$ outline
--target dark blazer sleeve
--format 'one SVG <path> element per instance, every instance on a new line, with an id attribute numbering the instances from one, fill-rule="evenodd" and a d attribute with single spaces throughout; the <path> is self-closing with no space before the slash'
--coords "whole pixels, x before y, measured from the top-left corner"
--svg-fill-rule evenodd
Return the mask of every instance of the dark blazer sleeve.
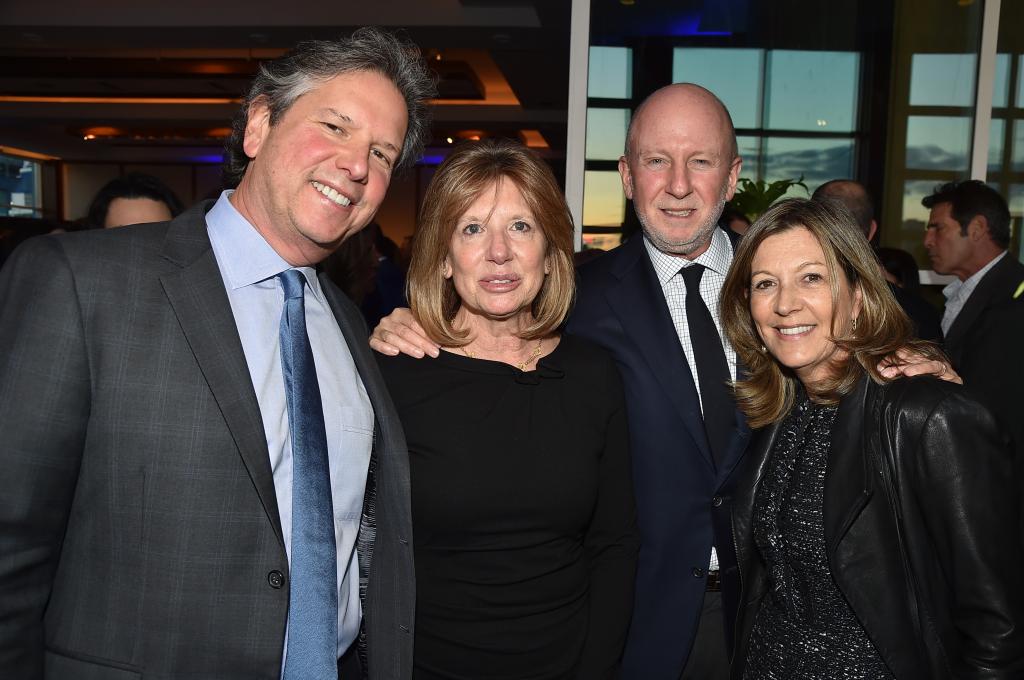
<path id="1" fill-rule="evenodd" d="M 614 677 L 624 647 L 633 608 L 634 586 L 639 540 L 637 529 L 625 404 L 621 379 L 612 361 L 607 358 L 604 373 L 608 376 L 605 390 L 610 406 L 605 432 L 605 443 L 600 463 L 597 504 L 584 541 L 584 546 L 590 566 L 590 615 L 588 632 L 577 676 L 581 680 L 595 680 Z"/>
<path id="2" fill-rule="evenodd" d="M 363 649 L 366 665 L 364 672 L 370 680 L 402 680 L 411 676 L 414 630 L 415 576 L 413 561 L 409 462 L 404 432 L 373 352 L 369 347 L 366 323 L 358 309 L 336 286 L 321 275 L 320 279 L 372 404 L 377 425 L 367 493 L 357 546 L 359 550 L 361 583 L 366 588 L 363 603 Z"/>
<path id="3" fill-rule="evenodd" d="M 1012 455 L 991 414 L 961 391 L 946 389 L 947 394 L 933 407 L 925 419 L 916 456 L 905 460 L 904 471 L 911 483 L 902 491 L 913 495 L 902 503 L 916 503 L 948 585 L 951 621 L 961 643 L 958 651 L 948 649 L 956 678 L 1019 679 L 1024 673 L 1024 563 L 1018 526 L 1016 500 L 1019 489 L 1013 488 Z"/>
<path id="4" fill-rule="evenodd" d="M 0 677 L 26 679 L 43 676 L 43 613 L 50 594 L 82 456 L 90 397 L 90 379 L 82 324 L 73 277 L 58 240 L 49 236 L 26 241 L 12 256 L 0 274 L 0 490 Z"/>

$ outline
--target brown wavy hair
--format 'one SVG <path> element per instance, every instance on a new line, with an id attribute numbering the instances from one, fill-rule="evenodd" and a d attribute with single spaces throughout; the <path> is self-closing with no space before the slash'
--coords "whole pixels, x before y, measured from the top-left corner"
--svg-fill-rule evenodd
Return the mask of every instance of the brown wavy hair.
<path id="1" fill-rule="evenodd" d="M 790 199 L 775 204 L 756 220 L 741 241 L 722 290 L 720 308 L 725 333 L 747 371 L 735 384 L 737 401 L 752 427 L 766 426 L 783 418 L 793 406 L 798 384 L 795 374 L 777 361 L 766 351 L 751 315 L 749 302 L 752 261 L 760 245 L 771 236 L 794 229 L 805 228 L 815 237 L 822 249 L 829 275 L 833 310 L 838 308 L 840 276 L 844 276 L 851 290 L 860 289 L 861 309 L 855 328 L 836 333 L 840 327 L 834 311 L 832 321 L 833 341 L 846 354 L 833 361 L 829 378 L 814 387 L 815 401 L 832 404 L 851 391 L 865 373 L 878 383 L 887 382 L 877 369 L 882 360 L 899 362 L 896 352 L 901 349 L 913 351 L 928 359 L 944 359 L 940 350 L 932 344 L 913 338 L 912 324 L 897 302 L 882 275 L 878 260 L 851 213 L 837 202 Z"/>
<path id="2" fill-rule="evenodd" d="M 537 339 L 551 334 L 562 324 L 571 308 L 575 291 L 575 277 L 573 265 L 573 222 L 561 190 L 551 170 L 541 158 L 521 144 L 510 140 L 485 140 L 461 144 L 439 167 L 427 190 L 413 243 L 413 253 L 407 277 L 407 296 L 413 313 L 428 336 L 443 346 L 463 346 L 471 340 L 468 331 L 454 328 L 452 323 L 461 303 L 452 281 L 443 277 L 443 269 L 457 221 L 480 195 L 501 180 L 512 181 L 522 194 L 545 238 L 550 271 L 531 307 L 535 321 L 519 335 L 524 339 Z"/>

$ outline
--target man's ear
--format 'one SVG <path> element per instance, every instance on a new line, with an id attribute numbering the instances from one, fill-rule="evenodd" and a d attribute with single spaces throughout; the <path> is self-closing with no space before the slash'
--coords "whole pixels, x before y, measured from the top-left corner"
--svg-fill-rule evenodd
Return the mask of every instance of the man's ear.
<path id="1" fill-rule="evenodd" d="M 987 218 L 983 215 L 978 214 L 974 216 L 968 224 L 967 231 L 967 237 L 975 242 L 990 238 Z"/>
<path id="2" fill-rule="evenodd" d="M 623 187 L 623 190 L 627 199 L 632 200 L 633 198 L 633 194 L 631 172 L 628 162 L 627 157 L 624 155 L 620 157 L 618 164 L 618 168 Z"/>
<path id="3" fill-rule="evenodd" d="M 728 182 L 725 200 L 730 200 L 734 197 L 739 177 L 742 167 L 742 159 L 738 154 L 732 161 L 729 169 Z"/>
<path id="4" fill-rule="evenodd" d="M 267 138 L 270 128 L 270 109 L 266 97 L 261 96 L 251 103 L 248 110 L 243 142 L 243 148 L 247 156 L 251 159 L 255 159 Z"/>

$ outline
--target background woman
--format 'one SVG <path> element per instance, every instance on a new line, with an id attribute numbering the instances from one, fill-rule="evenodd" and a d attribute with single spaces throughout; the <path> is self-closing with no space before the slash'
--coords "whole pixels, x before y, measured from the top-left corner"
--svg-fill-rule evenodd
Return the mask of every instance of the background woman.
<path id="1" fill-rule="evenodd" d="M 721 295 L 725 330 L 750 374 L 737 384 L 737 396 L 753 427 L 763 428 L 749 448 L 733 512 L 742 587 L 732 671 L 735 678 L 1019 678 L 1024 670 L 1024 602 L 1020 577 L 1024 574 L 1009 450 L 989 414 L 958 386 L 928 376 L 888 380 L 877 372 L 880 360 L 907 346 L 926 356 L 938 354 L 930 345 L 910 340 L 910 326 L 885 283 L 867 241 L 842 207 L 793 199 L 774 206 L 755 223 L 743 239 Z"/>
<path id="2" fill-rule="evenodd" d="M 614 363 L 597 347 L 557 332 L 573 300 L 572 222 L 558 186 L 548 167 L 525 147 L 509 142 L 484 141 L 458 148 L 439 168 L 425 196 L 408 277 L 410 308 L 429 336 L 446 350 L 434 361 L 378 356 L 402 421 L 410 451 L 417 594 L 415 677 L 421 680 L 440 678 L 609 678 L 622 650 L 630 618 L 637 542 L 622 389 Z"/>

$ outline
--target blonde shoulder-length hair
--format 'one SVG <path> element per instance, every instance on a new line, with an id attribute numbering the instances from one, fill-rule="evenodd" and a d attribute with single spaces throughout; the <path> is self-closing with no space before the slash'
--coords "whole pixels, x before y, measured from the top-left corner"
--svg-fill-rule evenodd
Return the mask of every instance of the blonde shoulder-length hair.
<path id="1" fill-rule="evenodd" d="M 797 389 L 797 378 L 791 370 L 783 366 L 766 351 L 751 315 L 749 302 L 752 261 L 761 244 L 771 236 L 794 229 L 806 229 L 815 237 L 822 249 L 829 276 L 833 309 L 839 308 L 840 277 L 845 278 L 850 295 L 856 288 L 861 293 L 861 309 L 855 325 L 837 319 L 833 310 L 831 329 L 834 343 L 843 351 L 832 364 L 830 378 L 815 386 L 814 398 L 824 403 L 835 403 L 852 389 L 864 373 L 880 384 L 888 380 L 878 372 L 878 363 L 887 358 L 897 361 L 896 350 L 909 349 L 929 359 L 942 359 L 943 355 L 934 345 L 913 338 L 912 324 L 897 302 L 883 277 L 877 258 L 849 211 L 838 202 L 791 199 L 776 203 L 757 219 L 741 240 L 722 290 L 720 307 L 725 333 L 747 371 L 736 383 L 736 397 L 752 428 L 760 427 L 780 420 L 792 409 Z"/>
<path id="2" fill-rule="evenodd" d="M 428 336 L 443 346 L 462 346 L 470 341 L 468 330 L 453 327 L 453 321 L 461 303 L 452 281 L 443 275 L 444 265 L 458 219 L 483 192 L 491 190 L 499 181 L 511 181 L 520 191 L 546 241 L 546 255 L 550 271 L 532 304 L 533 322 L 519 334 L 523 339 L 537 339 L 551 334 L 563 323 L 572 305 L 575 291 L 575 277 L 573 265 L 573 225 L 571 215 L 555 177 L 545 162 L 523 145 L 509 140 L 485 140 L 461 144 L 439 167 L 427 190 L 413 243 L 413 251 L 407 281 L 407 295 L 412 311 Z"/>

